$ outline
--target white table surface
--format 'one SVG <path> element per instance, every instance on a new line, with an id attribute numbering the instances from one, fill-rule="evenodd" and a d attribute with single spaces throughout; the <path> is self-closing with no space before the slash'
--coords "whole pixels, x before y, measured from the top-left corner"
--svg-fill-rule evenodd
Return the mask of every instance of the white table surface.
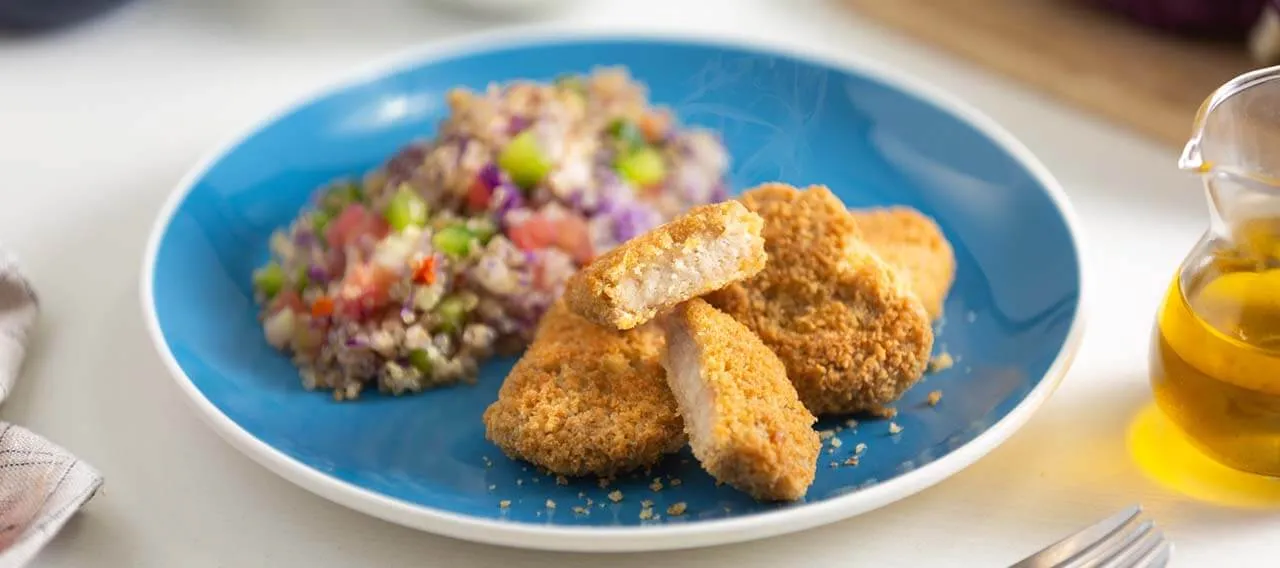
<path id="1" fill-rule="evenodd" d="M 759 542 L 690 551 L 607 557 L 517 551 L 450 540 L 391 525 L 330 503 L 276 477 L 224 443 L 195 415 L 160 363 L 142 327 L 137 287 L 144 237 L 162 200 L 201 153 L 259 114 L 369 59 L 424 42 L 495 25 L 427 9 L 427 0 L 150 0 L 71 32 L 29 41 L 0 40 L 0 239 L 21 253 L 44 302 L 43 320 L 23 381 L 0 417 L 30 427 L 78 453 L 106 474 L 106 487 L 38 559 L 41 566 L 264 566 L 443 565 L 596 566 L 777 566 L 803 559 L 806 565 L 1001 566 L 1128 504 L 1141 502 L 1177 544 L 1176 566 L 1274 566 L 1280 547 L 1280 517 L 1265 510 L 1222 507 L 1187 497 L 1153 480 L 1131 457 L 1125 432 L 1150 399 L 1145 372 L 1150 321 L 1168 277 L 1206 224 L 1198 183 L 1175 171 L 1176 148 L 1158 146 L 816 2 L 658 0 L 589 2 L 553 18 L 570 27 L 595 29 L 656 28 L 751 36 L 829 53 L 856 52 L 908 70 L 957 93 L 996 118 L 1028 144 L 1063 181 L 1087 232 L 1088 283 L 1093 315 L 1084 345 L 1063 386 L 1025 428 L 975 466 L 932 488 L 876 512 L 830 526 Z"/>

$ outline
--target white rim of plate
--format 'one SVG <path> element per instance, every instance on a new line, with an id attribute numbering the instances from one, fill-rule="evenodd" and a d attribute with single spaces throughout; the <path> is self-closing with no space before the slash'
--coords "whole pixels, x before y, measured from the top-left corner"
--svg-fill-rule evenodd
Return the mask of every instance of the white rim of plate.
<path id="1" fill-rule="evenodd" d="M 228 443 L 276 474 L 320 496 L 364 514 L 423 531 L 474 542 L 540 550 L 591 552 L 625 552 L 685 549 L 754 540 L 805 530 L 868 512 L 926 489 L 977 461 L 1012 436 L 1051 395 L 1063 379 L 1082 343 L 1086 317 L 1085 252 L 1079 220 L 1060 183 L 1027 147 L 986 114 L 953 95 L 914 76 L 850 54 L 833 55 L 753 37 L 696 34 L 647 30 L 608 32 L 585 31 L 553 25 L 529 25 L 470 34 L 413 48 L 376 60 L 308 92 L 240 128 L 229 139 L 208 153 L 185 175 L 163 205 L 149 235 L 142 266 L 140 296 L 149 335 L 168 370 L 206 422 Z M 325 95 L 390 73 L 468 53 L 541 44 L 592 40 L 607 41 L 664 41 L 736 49 L 791 58 L 862 75 L 912 95 L 946 111 L 982 133 L 1021 163 L 1044 188 L 1066 223 L 1077 258 L 1079 276 L 1077 310 L 1065 342 L 1038 385 L 1005 416 L 966 444 L 915 470 L 844 495 L 795 507 L 731 518 L 673 525 L 629 527 L 563 527 L 479 518 L 410 503 L 357 486 L 311 468 L 253 436 L 214 406 L 181 369 L 164 339 L 154 304 L 153 275 L 159 244 L 179 204 L 211 166 L 266 125 Z"/>

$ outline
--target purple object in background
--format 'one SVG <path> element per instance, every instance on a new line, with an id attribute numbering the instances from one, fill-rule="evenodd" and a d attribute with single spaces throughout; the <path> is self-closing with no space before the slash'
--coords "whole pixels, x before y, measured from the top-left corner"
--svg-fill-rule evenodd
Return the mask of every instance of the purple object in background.
<path id="1" fill-rule="evenodd" d="M 1090 0 L 1149 26 L 1176 33 L 1203 37 L 1239 39 L 1247 37 L 1250 31 L 1259 20 L 1265 7 L 1269 4 L 1274 8 L 1280 5 L 1280 0 L 1186 0 Z"/>
<path id="2" fill-rule="evenodd" d="M 130 1 L 131 0 L 0 0 L 0 32 L 4 31 L 30 33 L 48 31 L 81 23 L 101 15 Z"/>

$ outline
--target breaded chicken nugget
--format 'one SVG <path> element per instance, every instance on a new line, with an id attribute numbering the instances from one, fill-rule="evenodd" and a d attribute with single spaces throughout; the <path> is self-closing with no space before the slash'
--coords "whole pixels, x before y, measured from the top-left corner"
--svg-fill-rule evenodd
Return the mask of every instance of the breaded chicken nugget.
<path id="1" fill-rule="evenodd" d="M 660 331 L 654 325 L 622 333 L 597 326 L 571 313 L 562 302 L 557 302 L 545 315 L 534 340 L 503 383 L 497 400 L 485 412 L 486 437 L 512 458 L 523 459 L 564 476 L 598 475 L 607 476 L 658 462 L 664 454 L 677 451 L 685 445 L 683 425 L 660 363 L 663 340 Z"/>
<path id="2" fill-rule="evenodd" d="M 769 263 L 759 275 L 706 296 L 709 302 L 751 328 L 780 358 L 806 407 L 816 415 L 853 412 L 871 409 L 895 400 L 923 374 L 934 339 L 929 318 L 920 300 L 907 288 L 907 283 L 861 240 L 853 216 L 826 187 L 814 186 L 804 191 L 782 184 L 766 184 L 741 196 L 745 206 L 765 218 L 764 234 Z"/>
<path id="3" fill-rule="evenodd" d="M 817 420 L 800 401 L 781 361 L 759 338 L 739 322 L 698 298 L 678 306 L 663 322 L 668 347 L 663 361 L 669 384 L 677 400 L 694 455 L 710 475 L 761 500 L 794 500 L 803 497 L 815 476 L 821 441 L 812 427 Z"/>
<path id="4" fill-rule="evenodd" d="M 618 329 L 631 329 L 650 320 L 659 312 L 691 298 L 699 296 L 758 273 L 767 263 L 761 231 L 763 220 L 735 201 L 696 207 L 684 215 L 627 242 L 606 253 L 573 276 L 566 285 L 564 295 L 569 306 L 574 312 L 600 325 Z"/>
<path id="5" fill-rule="evenodd" d="M 882 259 L 892 266 L 909 281 L 911 288 L 921 300 L 931 318 L 936 319 L 942 316 L 944 301 L 954 281 L 956 265 L 953 249 L 934 220 L 910 207 L 894 207 L 852 211 L 862 237 Z"/>

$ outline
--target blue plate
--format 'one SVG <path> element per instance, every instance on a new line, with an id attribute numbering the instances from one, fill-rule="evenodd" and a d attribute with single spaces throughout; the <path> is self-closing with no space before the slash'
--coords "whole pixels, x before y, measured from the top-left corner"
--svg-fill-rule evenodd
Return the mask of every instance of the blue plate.
<path id="1" fill-rule="evenodd" d="M 835 63 L 739 45 L 657 37 L 586 37 L 554 39 L 551 33 L 517 39 L 488 37 L 408 55 L 343 82 L 264 120 L 196 168 L 175 192 L 155 224 L 142 276 L 143 304 L 157 348 L 201 414 L 232 444 L 276 472 L 325 497 L 384 519 L 460 538 L 540 549 L 627 550 L 688 547 L 756 538 L 805 528 L 873 509 L 927 487 L 966 466 L 1010 436 L 1049 395 L 1062 376 L 1081 338 L 1081 268 L 1070 208 L 1060 188 L 1026 150 L 984 116 L 923 85 L 865 64 Z M 959 268 L 936 344 L 956 357 L 955 367 L 927 377 L 897 404 L 900 433 L 891 434 L 889 420 L 863 417 L 852 429 L 841 420 L 823 422 L 842 444 L 824 446 L 815 483 L 800 504 L 762 504 L 709 478 L 687 452 L 668 459 L 650 473 L 626 477 L 603 489 L 590 479 L 561 485 L 526 464 L 508 459 L 485 439 L 480 414 L 494 398 L 512 360 L 487 363 L 478 385 L 443 389 L 405 398 L 366 397 L 355 403 L 334 403 L 327 394 L 304 391 L 290 362 L 264 342 L 252 298 L 250 272 L 265 260 L 270 232 L 288 223 L 316 187 L 336 177 L 364 173 L 413 138 L 430 136 L 446 112 L 442 97 L 449 88 L 522 78 L 544 80 L 601 65 L 624 65 L 683 120 L 719 130 L 733 158 L 731 181 L 736 191 L 766 181 L 829 185 L 851 208 L 905 203 L 936 218 L 955 248 Z M 652 500 L 657 520 L 640 520 L 641 500 Z M 935 408 L 924 401 L 934 389 L 945 395 Z M 679 501 L 688 507 L 679 517 L 665 511 Z M 843 465 L 863 443 L 857 466 Z M 625 496 L 619 504 L 606 497 L 615 488 Z"/>

